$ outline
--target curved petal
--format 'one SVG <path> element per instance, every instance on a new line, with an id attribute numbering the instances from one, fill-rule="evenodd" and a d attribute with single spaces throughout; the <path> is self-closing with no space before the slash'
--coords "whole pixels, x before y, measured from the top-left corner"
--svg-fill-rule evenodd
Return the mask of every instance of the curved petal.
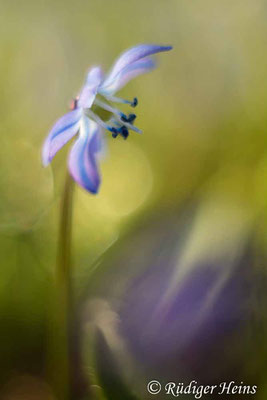
<path id="1" fill-rule="evenodd" d="M 155 68 L 156 64 L 154 60 L 150 58 L 145 58 L 145 59 L 135 62 L 124 68 L 121 72 L 117 74 L 113 80 L 107 85 L 105 84 L 105 80 L 98 90 L 100 94 L 102 93 L 106 95 L 111 95 L 118 91 L 124 86 L 132 79 L 142 74 L 149 72 Z"/>
<path id="2" fill-rule="evenodd" d="M 128 50 L 121 55 L 117 60 L 113 66 L 105 81 L 105 86 L 109 85 L 114 79 L 124 68 L 129 66 L 130 64 L 134 63 L 143 58 L 159 52 L 167 51 L 172 49 L 172 46 L 164 46 L 147 44 L 143 44 L 134 47 Z"/>
<path id="3" fill-rule="evenodd" d="M 93 67 L 93 68 L 89 70 L 85 84 L 81 91 L 78 103 L 79 107 L 86 108 L 90 108 L 92 105 L 96 96 L 98 87 L 103 79 L 103 73 L 101 68 L 99 67 Z"/>
<path id="4" fill-rule="evenodd" d="M 82 111 L 80 108 L 73 110 L 66 114 L 57 121 L 52 128 L 45 141 L 43 145 L 42 152 L 42 161 L 44 166 L 48 165 L 57 152 L 59 150 L 76 134 L 79 128 L 80 121 L 82 113 Z"/>
<path id="5" fill-rule="evenodd" d="M 101 135 L 100 127 L 86 116 L 84 116 L 81 121 L 80 134 L 73 146 L 70 153 L 68 162 L 69 170 L 73 178 L 80 186 L 94 194 L 98 192 L 100 180 L 97 163 L 97 153 L 100 151 Z"/>

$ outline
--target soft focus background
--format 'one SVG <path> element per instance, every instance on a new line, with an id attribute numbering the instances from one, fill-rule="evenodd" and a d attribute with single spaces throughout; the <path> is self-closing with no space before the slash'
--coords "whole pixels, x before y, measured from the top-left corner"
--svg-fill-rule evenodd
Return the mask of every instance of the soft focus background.
<path id="1" fill-rule="evenodd" d="M 66 168 L 68 146 L 55 157 L 51 168 L 42 169 L 40 155 L 42 142 L 54 121 L 66 111 L 82 84 L 87 70 L 93 64 L 102 64 L 107 70 L 115 58 L 126 48 L 144 42 L 174 45 L 173 52 L 158 55 L 159 68 L 149 75 L 140 77 L 123 89 L 122 96 L 139 98 L 137 125 L 145 131 L 143 136 L 131 134 L 127 141 L 108 139 L 108 154 L 101 166 L 103 182 L 99 196 L 93 196 L 75 186 L 73 246 L 73 279 L 77 320 L 74 328 L 75 356 L 72 361 L 73 373 L 73 399 L 150 399 L 145 386 L 152 379 L 189 383 L 191 379 L 206 384 L 235 381 L 259 386 L 254 399 L 261 400 L 267 397 L 266 296 L 267 278 L 266 264 L 267 92 L 266 68 L 267 7 L 265 0 L 204 0 L 200 2 L 189 0 L 95 0 L 0 1 L 0 115 L 0 245 L 1 263 L 0 286 L 0 397 L 5 400 L 58 399 L 53 384 L 49 350 L 49 324 L 51 309 L 51 290 L 54 279 L 60 199 Z"/>

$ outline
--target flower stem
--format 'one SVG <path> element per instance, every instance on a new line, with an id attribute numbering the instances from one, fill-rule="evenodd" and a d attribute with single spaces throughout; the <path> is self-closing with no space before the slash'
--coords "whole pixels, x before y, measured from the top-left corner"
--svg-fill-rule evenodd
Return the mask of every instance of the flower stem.
<path id="1" fill-rule="evenodd" d="M 58 247 L 55 287 L 55 311 L 53 327 L 54 327 L 52 340 L 54 344 L 52 357 L 53 361 L 53 377 L 54 385 L 57 396 L 60 400 L 65 400 L 70 398 L 70 389 L 71 381 L 70 370 L 71 336 L 72 303 L 71 266 L 71 252 L 72 230 L 72 210 L 74 183 L 70 175 L 67 172 L 60 211 Z"/>

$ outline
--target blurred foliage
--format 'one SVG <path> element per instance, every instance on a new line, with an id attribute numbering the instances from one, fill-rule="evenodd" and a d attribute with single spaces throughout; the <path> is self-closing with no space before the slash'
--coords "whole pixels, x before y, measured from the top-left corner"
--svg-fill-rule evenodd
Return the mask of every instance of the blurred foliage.
<path id="1" fill-rule="evenodd" d="M 80 317 L 83 351 L 82 374 L 96 385 L 107 387 L 107 369 L 95 373 L 103 364 L 100 357 L 104 346 L 110 346 L 110 360 L 121 366 L 123 376 L 115 380 L 126 390 L 145 399 L 146 383 L 158 369 L 158 360 L 148 358 L 159 346 L 161 332 L 159 325 L 152 336 L 153 319 L 149 314 L 163 309 L 161 324 L 172 331 L 170 346 L 172 357 L 163 351 L 160 363 L 177 381 L 191 377 L 208 381 L 221 378 L 249 380 L 260 387 L 255 398 L 264 400 L 267 391 L 266 372 L 266 252 L 267 104 L 266 4 L 264 0 L 219 1 L 165 0 L 128 1 L 120 0 L 10 1 L 0 0 L 0 86 L 1 90 L 0 159 L 0 245 L 1 253 L 0 306 L 0 395 L 5 399 L 31 399 L 56 398 L 47 379 L 47 321 L 49 317 L 56 255 L 58 214 L 69 145 L 57 155 L 51 168 L 42 169 L 40 158 L 42 142 L 54 121 L 67 110 L 72 97 L 76 95 L 90 66 L 99 63 L 108 69 L 116 56 L 126 48 L 141 42 L 173 44 L 174 51 L 158 56 L 159 68 L 149 75 L 138 78 L 124 89 L 122 95 L 139 98 L 137 125 L 145 131 L 143 136 L 131 134 L 127 141 L 108 139 L 107 157 L 101 165 L 103 183 L 99 195 L 93 196 L 75 186 L 74 235 L 74 278 L 77 312 Z M 228 297 L 228 292 L 235 312 L 231 332 L 224 312 L 218 314 L 220 327 L 204 347 L 196 341 L 190 354 L 174 339 L 184 327 L 186 333 L 192 329 L 186 316 L 189 310 L 194 322 L 201 320 L 200 304 L 213 305 L 216 314 L 217 296 Z M 191 307 L 177 310 L 173 305 L 184 285 Z M 205 289 L 195 300 L 195 282 L 201 282 L 202 271 L 210 297 L 205 298 Z M 205 375 L 199 373 L 205 359 L 201 351 L 215 354 Z M 105 336 L 93 354 L 95 325 Z M 170 322 L 166 316 L 173 306 L 175 318 Z M 209 322 L 212 326 L 219 323 L 212 312 Z M 137 348 L 132 337 L 133 331 L 140 342 Z M 151 350 L 142 347 L 152 339 Z M 229 289 L 232 285 L 238 288 L 236 295 Z M 139 354 L 147 352 L 146 363 Z M 221 368 L 215 368 L 217 354 Z M 190 357 L 185 369 L 182 361 Z M 216 291 L 217 285 L 227 292 Z M 183 324 L 176 321 L 182 315 Z M 214 367 L 214 375 L 207 373 Z"/>

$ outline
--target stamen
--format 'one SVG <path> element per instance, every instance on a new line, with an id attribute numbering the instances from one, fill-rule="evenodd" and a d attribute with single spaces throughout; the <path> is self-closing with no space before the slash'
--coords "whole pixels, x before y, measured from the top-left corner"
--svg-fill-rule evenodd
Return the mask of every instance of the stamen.
<path id="1" fill-rule="evenodd" d="M 142 130 L 141 130 L 133 125 L 132 126 L 131 122 L 127 122 L 128 117 L 127 119 L 126 115 L 123 119 L 122 117 L 120 118 L 116 115 L 114 113 L 114 118 L 113 118 L 109 121 L 112 121 L 117 120 L 117 121 L 116 125 L 121 127 L 123 125 L 128 129 L 140 134 L 142 133 Z M 135 115 L 134 113 L 133 115 Z M 123 124 L 122 123 L 123 121 Z"/>
<path id="2" fill-rule="evenodd" d="M 121 121 L 117 119 L 114 117 L 115 118 L 111 118 L 109 121 L 109 123 L 114 125 L 119 128 L 122 126 Z"/>
<path id="3" fill-rule="evenodd" d="M 136 114 L 131 113 L 130 115 L 129 113 L 128 119 L 129 124 L 130 123 L 134 122 L 136 118 Z"/>
<path id="4" fill-rule="evenodd" d="M 128 117 L 124 116 L 121 117 L 121 120 L 124 122 L 133 123 L 136 118 L 136 114 L 129 114 Z"/>
<path id="5" fill-rule="evenodd" d="M 86 112 L 87 116 L 94 120 L 95 122 L 105 129 L 113 133 L 117 133 L 118 131 L 119 130 L 114 127 L 109 125 L 102 120 L 99 116 L 89 109 L 87 109 Z"/>
<path id="6" fill-rule="evenodd" d="M 125 122 L 123 122 L 123 125 L 129 130 L 131 130 L 137 133 L 141 134 L 142 132 L 143 131 L 133 125 L 129 123 Z"/>
<path id="7" fill-rule="evenodd" d="M 112 137 L 115 138 L 116 138 L 120 133 L 122 137 L 126 140 L 129 135 L 129 131 L 128 130 L 125 126 L 121 126 L 121 127 L 117 129 L 117 132 L 112 133 Z"/>
<path id="8" fill-rule="evenodd" d="M 115 117 L 118 116 L 119 116 L 122 121 L 125 122 L 132 123 L 136 118 L 136 114 L 131 113 L 129 116 L 128 116 L 116 108 L 109 105 L 98 99 L 97 100 L 96 98 L 94 103 L 105 110 L 106 110 L 113 113 Z"/>
<path id="9" fill-rule="evenodd" d="M 124 122 L 123 125 L 119 124 L 120 128 L 116 128 L 107 124 L 96 114 L 90 109 L 87 109 L 86 111 L 86 115 L 90 118 L 92 119 L 98 124 L 105 129 L 113 133 L 120 133 L 120 130 L 122 126 L 123 126 L 129 130 L 131 130 L 137 133 L 142 133 L 142 131 L 136 127 L 131 124 Z M 120 118 L 116 115 L 113 116 L 117 119 L 118 119 L 118 122 L 121 122 Z"/>
<path id="10" fill-rule="evenodd" d="M 132 107 L 136 107 L 138 104 L 138 99 L 136 97 L 131 101 L 126 99 L 118 98 L 119 97 L 105 95 L 106 99 L 112 102 L 119 103 L 128 104 L 132 106 Z"/>
<path id="11" fill-rule="evenodd" d="M 138 100 L 136 96 L 133 100 L 132 104 L 131 105 L 132 107 L 136 107 L 138 104 Z"/>
<path id="12" fill-rule="evenodd" d="M 129 135 L 129 133 L 128 129 L 124 126 L 122 126 L 121 129 L 121 133 L 124 139 L 126 140 Z"/>
<path id="13" fill-rule="evenodd" d="M 131 130 L 137 133 L 142 133 L 142 131 L 138 128 L 132 125 L 131 123 L 127 122 L 126 121 L 127 117 L 125 114 L 122 116 L 120 116 L 116 114 L 114 114 L 114 118 L 118 121 L 119 125 L 117 126 L 122 127 L 121 120 L 123 121 L 123 125 L 129 130 Z M 116 128 L 110 126 L 100 119 L 98 115 L 94 113 L 89 109 L 86 112 L 91 114 L 91 118 L 93 119 L 102 126 L 106 129 L 112 132 L 114 132 L 114 129 L 117 130 Z M 101 102 L 102 103 L 99 99 L 97 103 Z M 112 117 L 111 121 L 115 120 Z M 105 104 L 105 103 L 102 104 L 106 105 Z M 119 113 L 122 114 L 124 114 L 123 113 Z M 121 118 L 124 117 L 124 119 Z"/>
<path id="14" fill-rule="evenodd" d="M 98 99 L 95 99 L 94 103 L 105 110 L 110 112 L 116 115 L 117 115 L 122 118 L 127 118 L 127 116 L 119 110 L 114 107 L 110 106 L 110 105 L 105 103 Z"/>

